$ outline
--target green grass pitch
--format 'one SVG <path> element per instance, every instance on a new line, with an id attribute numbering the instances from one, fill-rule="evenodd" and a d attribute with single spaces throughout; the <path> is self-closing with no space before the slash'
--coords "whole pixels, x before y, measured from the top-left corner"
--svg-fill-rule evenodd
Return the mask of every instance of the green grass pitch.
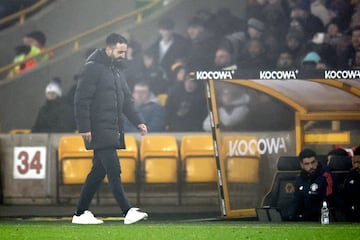
<path id="1" fill-rule="evenodd" d="M 106 221 L 101 225 L 74 225 L 67 221 L 39 221 L 17 220 L 0 220 L 0 240 L 16 239 L 29 240 L 54 239 L 84 239 L 88 240 L 99 239 L 120 239 L 143 240 L 200 240 L 219 239 L 223 240 L 234 239 L 239 240 L 244 239 L 249 240 L 254 239 L 294 240 L 299 239 L 314 240 L 325 239 L 330 240 L 334 239 L 345 240 L 349 239 L 354 240 L 360 239 L 360 223 L 349 224 L 341 223 L 333 223 L 329 225 L 322 225 L 315 223 L 281 223 L 273 224 L 253 222 L 231 221 L 214 221 L 172 222 L 154 221 L 150 220 L 131 225 L 124 225 L 122 221 Z"/>

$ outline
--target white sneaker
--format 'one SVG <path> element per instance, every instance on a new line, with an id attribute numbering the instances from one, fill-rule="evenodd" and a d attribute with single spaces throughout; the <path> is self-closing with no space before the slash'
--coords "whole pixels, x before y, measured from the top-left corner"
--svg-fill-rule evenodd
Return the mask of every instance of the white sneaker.
<path id="1" fill-rule="evenodd" d="M 74 215 L 72 219 L 72 223 L 75 224 L 102 224 L 103 222 L 103 221 L 96 218 L 94 216 L 89 210 L 86 210 L 82 215 L 78 216 Z"/>
<path id="2" fill-rule="evenodd" d="M 137 208 L 131 208 L 127 213 L 124 220 L 124 224 L 132 224 L 137 222 L 141 220 L 146 220 L 148 218 L 148 214 L 144 212 L 138 211 L 141 209 Z"/>

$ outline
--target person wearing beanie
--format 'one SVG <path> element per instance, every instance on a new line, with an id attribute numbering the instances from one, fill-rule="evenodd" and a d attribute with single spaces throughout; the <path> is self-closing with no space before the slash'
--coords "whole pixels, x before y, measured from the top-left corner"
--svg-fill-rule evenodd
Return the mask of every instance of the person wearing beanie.
<path id="1" fill-rule="evenodd" d="M 37 65 L 37 63 L 33 57 L 40 53 L 40 51 L 37 47 L 25 45 L 19 45 L 15 47 L 15 56 L 13 60 L 13 63 L 19 64 L 9 71 L 7 78 L 12 78 L 22 73 L 27 70 L 31 69 Z"/>
<path id="2" fill-rule="evenodd" d="M 344 185 L 344 195 L 345 205 L 344 209 L 345 215 L 348 221 L 353 221 L 360 222 L 360 145 L 353 151 L 352 162 L 352 168 L 345 178 Z"/>
<path id="3" fill-rule="evenodd" d="M 260 20 L 255 18 L 250 18 L 247 23 L 247 34 L 249 39 L 262 39 L 265 28 L 265 27 L 264 23 Z"/>
<path id="4" fill-rule="evenodd" d="M 67 119 L 69 111 L 64 102 L 62 96 L 61 82 L 60 78 L 56 77 L 50 81 L 45 88 L 45 92 L 46 100 L 45 104 L 41 107 L 38 113 L 34 124 L 31 130 L 35 133 L 65 132 L 74 132 L 75 130 L 73 126 L 69 125 Z"/>

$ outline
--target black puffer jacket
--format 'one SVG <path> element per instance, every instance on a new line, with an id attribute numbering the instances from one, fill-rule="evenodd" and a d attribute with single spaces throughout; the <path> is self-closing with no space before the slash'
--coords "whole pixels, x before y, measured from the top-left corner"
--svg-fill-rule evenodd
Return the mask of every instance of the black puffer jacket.
<path id="1" fill-rule="evenodd" d="M 111 58 L 107 56 L 104 49 L 94 51 L 94 53 L 88 58 L 78 82 L 75 97 L 75 116 L 79 133 L 92 132 L 92 143 L 86 147 L 93 149 L 98 149 L 111 147 L 120 148 L 125 148 L 124 137 L 123 119 L 122 114 L 126 115 L 129 120 L 136 126 L 144 122 L 139 116 L 135 109 L 130 91 L 120 65 L 113 62 Z"/>

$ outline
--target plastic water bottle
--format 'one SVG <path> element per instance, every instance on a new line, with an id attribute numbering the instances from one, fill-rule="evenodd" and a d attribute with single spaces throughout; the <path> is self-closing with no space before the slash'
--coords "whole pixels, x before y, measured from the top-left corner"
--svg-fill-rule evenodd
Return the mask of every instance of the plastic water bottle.
<path id="1" fill-rule="evenodd" d="M 325 201 L 323 201 L 323 205 L 321 209 L 321 224 L 329 224 L 329 210 L 327 204 L 327 202 Z"/>

